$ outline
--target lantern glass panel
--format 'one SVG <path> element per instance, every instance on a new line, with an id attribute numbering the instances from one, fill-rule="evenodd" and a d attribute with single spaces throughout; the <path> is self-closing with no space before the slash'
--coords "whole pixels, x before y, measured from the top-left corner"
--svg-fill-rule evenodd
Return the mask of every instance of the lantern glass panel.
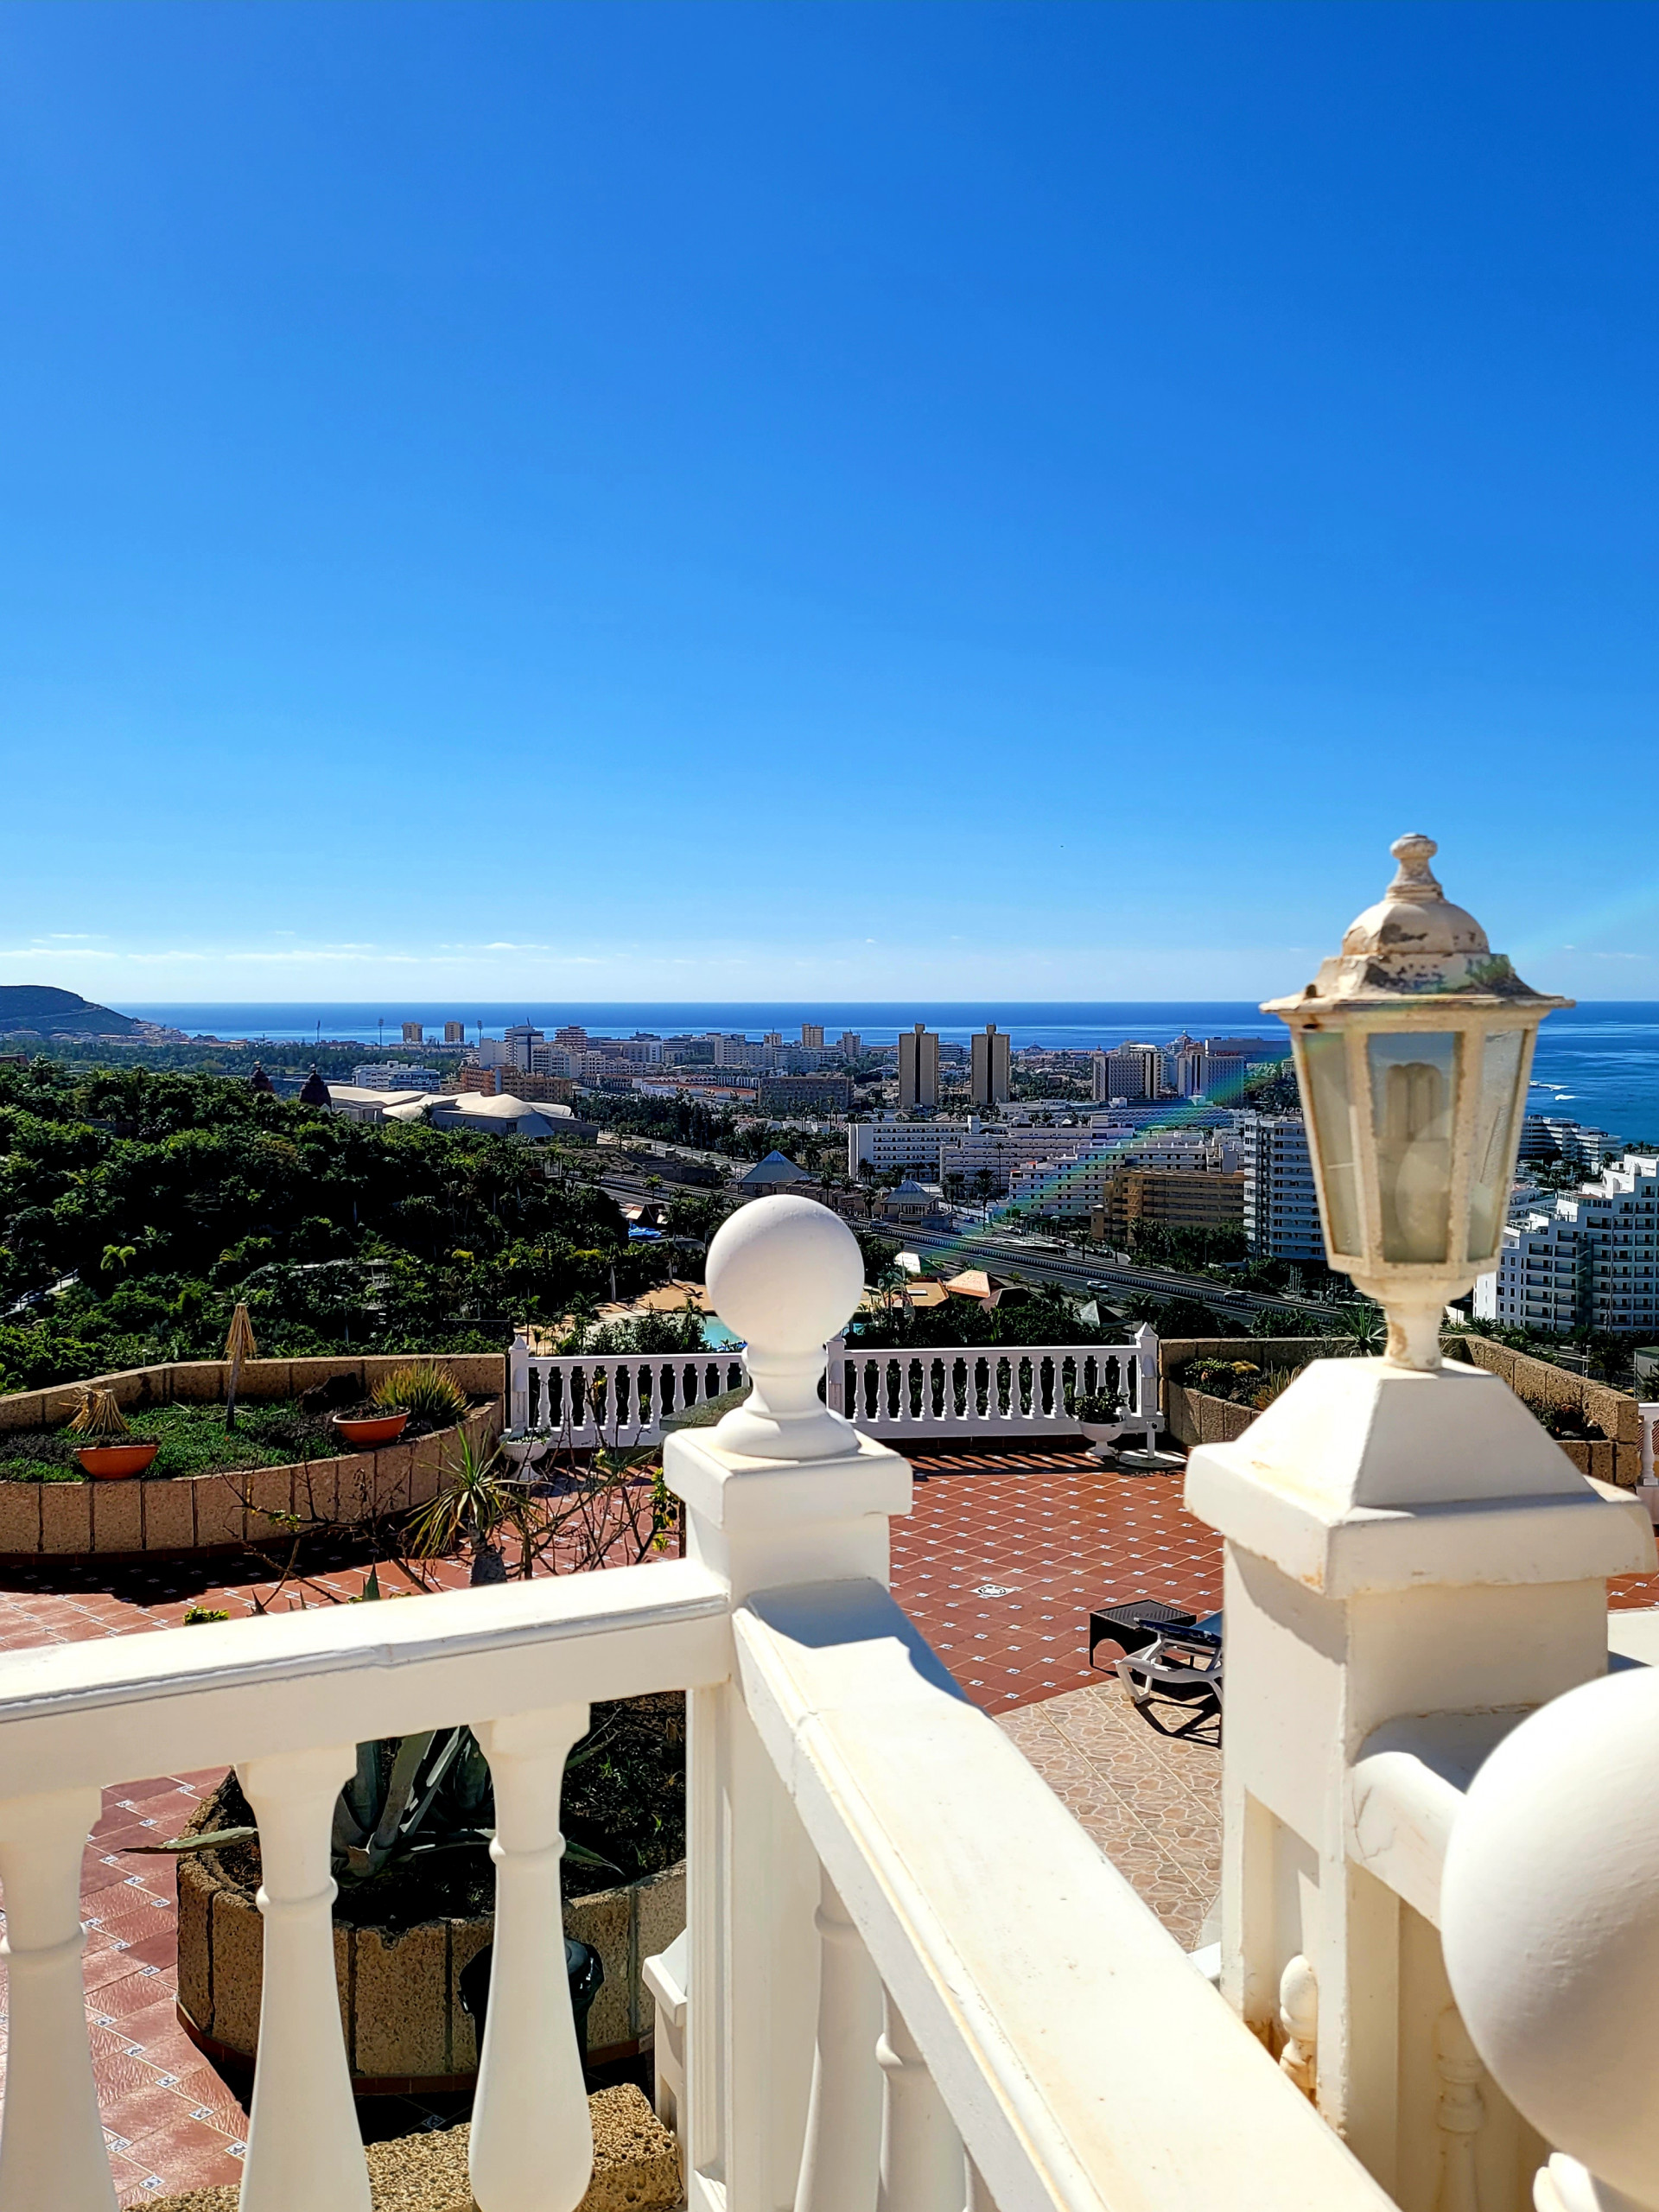
<path id="1" fill-rule="evenodd" d="M 1362 1216 L 1349 1080 L 1347 1039 L 1342 1032 L 1308 1031 L 1302 1040 L 1331 1251 L 1353 1255 L 1363 1252 Z"/>
<path id="2" fill-rule="evenodd" d="M 1489 1258 L 1497 1251 L 1506 1208 L 1507 1188 L 1514 1148 L 1513 1137 L 1524 1034 L 1519 1030 L 1490 1032 L 1484 1039 L 1471 1170 L 1468 1255 L 1471 1260 Z"/>
<path id="3" fill-rule="evenodd" d="M 1447 1257 L 1453 1144 L 1459 1066 L 1459 1038 L 1456 1033 L 1386 1032 L 1370 1035 L 1368 1045 L 1384 1261 L 1409 1263 L 1445 1262 Z"/>

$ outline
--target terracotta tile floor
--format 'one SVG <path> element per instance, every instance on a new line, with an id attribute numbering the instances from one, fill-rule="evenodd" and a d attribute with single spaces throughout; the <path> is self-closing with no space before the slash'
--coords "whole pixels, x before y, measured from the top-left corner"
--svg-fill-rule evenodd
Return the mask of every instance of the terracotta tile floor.
<path id="1" fill-rule="evenodd" d="M 1181 1507 L 1179 1475 L 1132 1476 L 1105 1471 L 1083 1451 L 1036 1449 L 977 1457 L 960 1452 L 917 1454 L 913 1514 L 893 1523 L 893 1590 L 973 1701 L 996 1714 L 1098 1681 L 1087 1665 L 1086 1627 L 1089 1611 L 1117 1599 L 1156 1595 L 1201 1612 L 1221 1605 L 1220 1541 Z"/>
<path id="2" fill-rule="evenodd" d="M 994 1715 L 1181 1941 L 1193 1943 L 1215 1889 L 1217 1753 L 1196 1740 L 1166 1743 L 1129 1713 L 1114 1682 L 1086 1668 L 1086 1612 L 1110 1599 L 1157 1593 L 1201 1610 L 1220 1604 L 1219 1543 L 1181 1509 L 1179 1477 L 1111 1475 L 1079 1451 L 918 1453 L 913 1515 L 893 1525 L 893 1589 L 972 1699 Z M 219 1775 L 210 1773 L 142 1777 L 111 1789 L 85 1859 L 87 2011 L 101 2105 L 121 2205 L 239 2177 L 245 2107 L 178 2028 L 175 2010 L 175 1879 L 171 1860 L 128 1856 L 122 1847 L 175 1834 Z M 364 1567 L 344 1551 L 278 1595 L 264 1567 L 252 1559 L 196 1566 L 8 1570 L 0 1575 L 0 1650 L 176 1626 L 191 1603 L 248 1615 L 263 1604 L 325 1603 L 359 1593 Z M 1613 1605 L 1659 1605 L 1659 1576 L 1611 1586 Z M 425 1586 L 460 1587 L 465 1568 L 442 1561 Z M 0 2073 L 3 2073 L 4 2015 L 0 2012 Z"/>

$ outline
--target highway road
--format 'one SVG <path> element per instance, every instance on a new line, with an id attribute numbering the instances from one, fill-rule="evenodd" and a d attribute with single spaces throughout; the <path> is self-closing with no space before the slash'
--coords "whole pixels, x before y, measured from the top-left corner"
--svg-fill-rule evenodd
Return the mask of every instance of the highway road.
<path id="1" fill-rule="evenodd" d="M 1330 1304 L 1244 1289 L 1232 1294 L 1211 1279 L 1138 1264 L 1126 1266 L 1105 1258 L 1037 1251 L 1024 1243 L 982 1229 L 955 1231 L 893 1228 L 884 1232 L 919 1254 L 948 1251 L 963 1267 L 982 1266 L 995 1273 L 1081 1292 L 1095 1283 L 1108 1286 L 1107 1296 L 1140 1291 L 1166 1299 L 1181 1294 L 1197 1299 L 1245 1324 L 1254 1313 L 1268 1311 L 1304 1318 L 1317 1325 L 1316 1333 L 1328 1333 L 1337 1318 Z M 643 1179 L 613 1171 L 601 1176 L 602 1186 L 621 1203 L 668 1196 L 666 1190 L 648 1193 Z"/>
<path id="2" fill-rule="evenodd" d="M 980 1265 L 995 1272 L 1077 1290 L 1096 1283 L 1110 1286 L 1108 1294 L 1141 1291 L 1165 1298 L 1183 1294 L 1201 1300 L 1216 1311 L 1245 1319 L 1255 1312 L 1273 1311 L 1319 1320 L 1321 1334 L 1330 1329 L 1335 1317 L 1330 1304 L 1249 1290 L 1229 1293 L 1213 1281 L 1174 1271 L 1033 1250 L 1026 1244 L 981 1230 L 959 1233 L 907 1229 L 901 1233 L 904 1245 L 920 1253 L 948 1249 L 964 1267 Z"/>

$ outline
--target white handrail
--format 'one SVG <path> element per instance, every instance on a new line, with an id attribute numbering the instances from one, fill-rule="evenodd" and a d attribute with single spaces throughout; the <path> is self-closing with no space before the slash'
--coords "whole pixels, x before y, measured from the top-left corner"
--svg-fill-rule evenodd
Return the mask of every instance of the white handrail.
<path id="1" fill-rule="evenodd" d="M 1163 2212 L 1379 2212 L 1391 2202 L 1220 2001 L 1176 1944 L 994 1722 L 968 1705 L 899 1607 L 874 1583 L 843 1582 L 754 1597 L 734 1616 L 739 1683 L 745 1703 L 837 1896 L 842 1899 L 1000 2212 L 1103 2212 L 1155 2205 Z"/>

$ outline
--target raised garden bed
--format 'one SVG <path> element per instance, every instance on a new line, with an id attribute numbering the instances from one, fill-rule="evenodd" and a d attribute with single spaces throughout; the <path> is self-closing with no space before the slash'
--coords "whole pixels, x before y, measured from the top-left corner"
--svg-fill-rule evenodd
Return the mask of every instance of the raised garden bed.
<path id="1" fill-rule="evenodd" d="M 595 2065 L 634 2054 L 652 2035 L 652 2003 L 639 1980 L 644 1959 L 666 1948 L 685 1926 L 683 1696 L 677 1693 L 594 1706 L 592 1734 L 601 1750 L 567 1772 L 562 1816 L 567 1835 L 613 1861 L 613 1872 L 566 1860 L 563 1872 L 565 1932 L 599 1951 L 606 1976 L 588 2019 L 587 2058 Z M 436 2091 L 467 2086 L 477 2069 L 474 2024 L 460 2002 L 460 1974 L 493 1936 L 493 1869 L 483 1849 L 445 1853 L 423 1867 L 391 1871 L 358 1886 L 342 1885 L 334 1907 L 335 1961 L 349 2063 L 359 2092 Z M 256 2046 L 263 1971 L 263 1927 L 254 1899 L 262 1872 L 257 1840 L 179 1858 L 179 2011 L 181 2022 L 200 2046 L 225 2063 L 251 2064 Z M 232 1776 L 191 1821 L 195 1834 L 247 1822 L 251 1815 Z"/>
<path id="2" fill-rule="evenodd" d="M 406 1355 L 334 1359 L 247 1361 L 240 1372 L 236 1430 L 226 1433 L 223 1402 L 231 1371 L 225 1362 L 171 1363 L 89 1379 L 86 1383 L 0 1398 L 0 1559 L 107 1557 L 240 1549 L 276 1533 L 276 1515 L 340 1525 L 360 1524 L 421 1504 L 436 1494 L 444 1468 L 456 1459 L 457 1427 L 432 1430 L 412 1421 L 397 1443 L 369 1452 L 345 1451 L 332 1429 L 332 1415 L 346 1403 L 366 1405 L 378 1380 L 409 1360 Z M 88 1481 L 75 1465 L 67 1424 L 90 1389 L 113 1395 L 134 1436 L 156 1438 L 163 1446 L 144 1476 L 126 1481 Z M 432 1355 L 472 1402 L 463 1427 L 481 1444 L 501 1428 L 504 1362 L 499 1355 Z"/>

